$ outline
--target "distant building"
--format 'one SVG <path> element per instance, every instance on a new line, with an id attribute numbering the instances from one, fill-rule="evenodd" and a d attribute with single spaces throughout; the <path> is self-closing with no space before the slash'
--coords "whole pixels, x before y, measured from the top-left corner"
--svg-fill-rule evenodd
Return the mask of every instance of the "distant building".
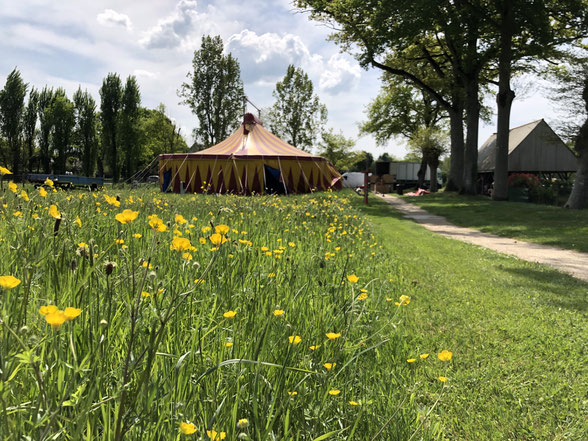
<path id="1" fill-rule="evenodd" d="M 577 170 L 577 160 L 575 156 L 560 138 L 543 119 L 510 129 L 509 136 L 508 173 L 530 173 L 544 176 L 565 178 Z M 496 134 L 493 134 L 478 150 L 478 172 L 482 186 L 492 183 L 495 165 L 496 147 Z"/>

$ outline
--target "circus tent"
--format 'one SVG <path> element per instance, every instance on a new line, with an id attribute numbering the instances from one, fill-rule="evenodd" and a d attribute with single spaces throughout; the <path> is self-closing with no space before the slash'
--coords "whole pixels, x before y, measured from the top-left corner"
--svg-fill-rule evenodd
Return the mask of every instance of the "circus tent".
<path id="1" fill-rule="evenodd" d="M 278 194 L 304 193 L 317 190 L 338 189 L 342 187 L 341 175 L 326 158 L 319 157 L 295 148 L 265 129 L 257 118 L 248 113 L 244 118 L 244 122 L 233 134 L 223 141 L 205 150 L 193 153 L 163 154 L 159 156 L 159 174 L 162 191 L 194 193 L 224 193 L 247 194 L 280 193 Z"/>

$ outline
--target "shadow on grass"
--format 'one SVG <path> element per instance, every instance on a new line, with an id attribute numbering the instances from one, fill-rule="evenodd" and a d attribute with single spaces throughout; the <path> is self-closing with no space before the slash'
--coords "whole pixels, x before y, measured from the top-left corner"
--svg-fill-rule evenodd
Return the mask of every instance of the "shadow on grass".
<path id="1" fill-rule="evenodd" d="M 535 301 L 548 305 L 580 312 L 584 312 L 588 310 L 588 301 L 586 298 L 586 290 L 581 289 L 588 287 L 588 284 L 552 269 L 546 267 L 540 269 L 525 267 L 507 267 L 500 265 L 498 269 L 516 276 L 518 279 L 513 281 L 512 285 L 523 289 L 532 286 L 543 291 L 549 292 L 553 295 L 548 297 L 545 296 L 537 297 Z"/>

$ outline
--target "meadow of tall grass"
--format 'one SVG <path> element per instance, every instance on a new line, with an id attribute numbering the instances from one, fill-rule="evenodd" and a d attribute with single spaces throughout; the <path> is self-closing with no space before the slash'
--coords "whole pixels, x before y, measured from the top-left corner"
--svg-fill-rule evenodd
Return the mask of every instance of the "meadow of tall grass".
<path id="1" fill-rule="evenodd" d="M 416 319 L 411 315 L 414 284 L 404 278 L 398 263 L 381 248 L 369 226 L 349 203 L 350 194 L 329 192 L 287 197 L 269 196 L 253 197 L 161 194 L 153 187 L 141 189 L 110 189 L 105 192 L 55 190 L 50 181 L 38 188 L 5 182 L 0 197 L 0 440 L 148 440 L 179 439 L 324 440 L 398 440 L 435 438 L 441 428 L 427 419 L 451 383 L 451 348 L 433 347 L 415 351 L 403 322 Z"/>

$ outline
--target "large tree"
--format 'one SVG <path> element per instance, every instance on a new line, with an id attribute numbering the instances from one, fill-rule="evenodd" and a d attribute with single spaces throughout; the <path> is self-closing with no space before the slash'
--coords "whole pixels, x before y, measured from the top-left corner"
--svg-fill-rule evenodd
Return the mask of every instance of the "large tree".
<path id="1" fill-rule="evenodd" d="M 72 150 L 72 141 L 73 129 L 75 124 L 74 109 L 74 104 L 67 98 L 65 90 L 61 89 L 57 89 L 55 96 L 50 108 L 50 116 L 53 126 L 53 130 L 51 136 L 51 143 L 52 151 L 56 153 L 53 166 L 53 172 L 57 174 L 65 174 L 67 159 Z"/>
<path id="2" fill-rule="evenodd" d="M 166 114 L 166 109 L 164 104 L 160 104 L 156 109 L 151 109 L 141 108 L 140 113 L 140 130 L 142 137 L 141 142 L 142 148 L 140 156 L 141 165 L 149 163 L 160 154 L 167 153 L 183 152 L 188 151 L 188 147 L 185 141 L 181 135 L 180 130 L 177 126 Z"/>
<path id="3" fill-rule="evenodd" d="M 120 78 L 116 73 L 109 73 L 104 80 L 100 90 L 101 104 L 101 111 L 100 116 L 102 131 L 102 141 L 103 153 L 111 172 L 114 184 L 118 182 L 120 177 L 120 156 L 119 147 L 120 113 L 122 98 L 122 86 Z"/>
<path id="4" fill-rule="evenodd" d="M 139 110 L 141 102 L 141 98 L 138 84 L 134 76 L 129 76 L 126 81 L 122 97 L 120 121 L 120 146 L 124 159 L 123 177 L 129 178 L 137 171 L 138 161 L 140 155 Z"/>
<path id="5" fill-rule="evenodd" d="M 359 159 L 357 156 L 357 152 L 354 152 L 355 142 L 353 139 L 345 137 L 342 132 L 336 133 L 333 129 L 329 129 L 321 134 L 321 141 L 318 146 L 318 155 L 326 158 L 341 172 L 349 170 Z"/>
<path id="6" fill-rule="evenodd" d="M 38 109 L 38 113 L 40 125 L 39 130 L 39 160 L 44 173 L 50 173 L 52 156 L 50 149 L 50 138 L 53 126 L 51 118 L 51 105 L 55 96 L 53 89 L 46 87 L 44 87 L 39 94 Z"/>
<path id="7" fill-rule="evenodd" d="M 492 29 L 487 44 L 494 44 L 499 50 L 498 60 L 497 129 L 493 200 L 505 200 L 508 196 L 508 151 L 511 107 L 515 96 L 510 84 L 512 74 L 518 70 L 533 69 L 538 60 L 561 56 L 557 49 L 563 46 L 582 44 L 582 40 L 588 36 L 588 0 L 536 0 L 532 2 L 524 0 L 488 0 L 485 9 L 487 13 L 486 18 Z"/>
<path id="8" fill-rule="evenodd" d="M 88 91 L 82 91 L 80 86 L 73 96 L 75 112 L 75 137 L 80 153 L 82 165 L 82 171 L 85 176 L 93 176 L 96 166 L 98 142 L 97 135 L 97 125 L 96 104 L 94 99 Z"/>
<path id="9" fill-rule="evenodd" d="M 35 150 L 35 141 L 37 117 L 38 110 L 39 92 L 33 87 L 30 91 L 27 105 L 23 117 L 23 135 L 26 148 L 27 170 L 29 173 L 33 171 L 33 167 Z"/>
<path id="10" fill-rule="evenodd" d="M 22 164 L 21 158 L 22 154 L 22 143 L 23 115 L 25 107 L 25 99 L 27 86 L 22 79 L 19 71 L 15 68 L 8 76 L 4 88 L 0 92 L 0 130 L 8 146 L 12 172 L 17 176 L 20 175 Z"/>
<path id="11" fill-rule="evenodd" d="M 238 61 L 230 54 L 223 54 L 223 42 L 220 36 L 203 36 L 200 49 L 194 52 L 193 63 L 193 70 L 187 74 L 189 82 L 183 83 L 177 94 L 183 99 L 182 103 L 189 105 L 198 120 L 198 127 L 194 129 L 194 135 L 196 142 L 202 149 L 214 145 L 229 136 L 240 124 L 245 110 L 245 98 L 242 81 L 240 75 L 240 67 Z"/>
<path id="12" fill-rule="evenodd" d="M 282 80 L 277 83 L 273 95 L 276 101 L 270 110 L 268 116 L 270 130 L 274 133 L 288 142 L 295 147 L 308 151 L 313 147 L 326 122 L 327 116 L 327 107 L 320 103 L 318 96 L 314 92 L 313 83 L 302 69 L 289 64 L 286 74 Z"/>

